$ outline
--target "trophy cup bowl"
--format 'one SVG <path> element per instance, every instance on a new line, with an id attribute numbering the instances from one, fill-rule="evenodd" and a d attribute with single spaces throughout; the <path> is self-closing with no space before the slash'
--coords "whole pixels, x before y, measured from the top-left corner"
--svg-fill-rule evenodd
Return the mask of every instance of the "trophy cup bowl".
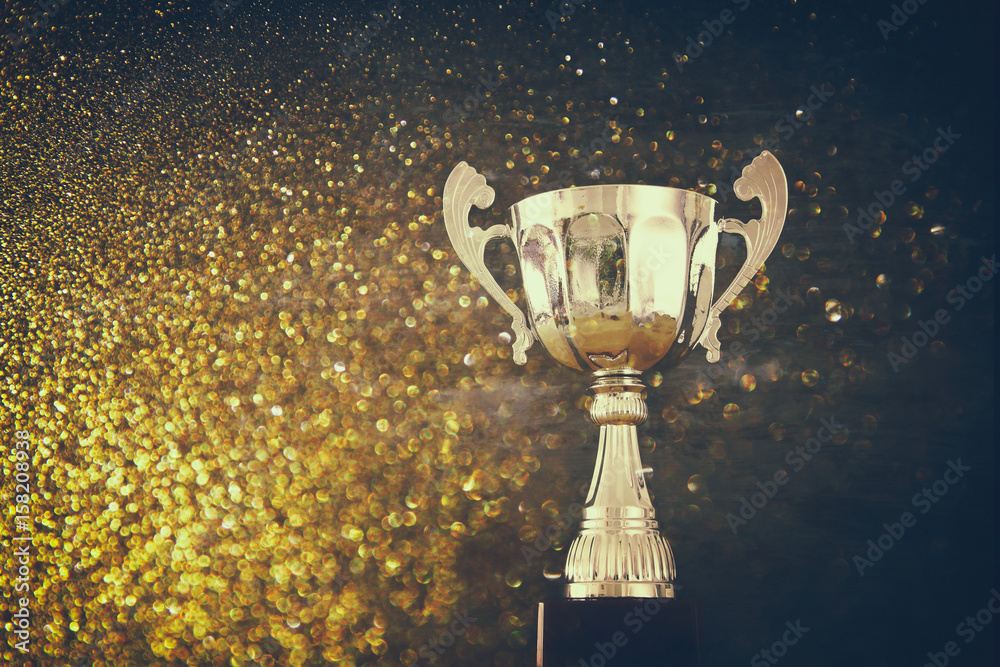
<path id="1" fill-rule="evenodd" d="M 591 417 L 601 427 L 597 462 L 582 515 L 581 529 L 569 548 L 566 569 L 566 598 L 673 598 L 676 573 L 671 547 L 659 532 L 640 460 L 636 427 L 648 418 L 641 373 L 657 364 L 668 367 L 677 363 L 699 343 L 706 349 L 708 362 L 718 362 L 720 315 L 759 270 L 777 242 L 787 211 L 787 182 L 778 160 L 766 150 L 746 166 L 734 185 L 735 194 L 745 202 L 757 196 L 763 209 L 760 219 L 744 223 L 734 219 L 715 220 L 715 199 L 692 191 L 649 185 L 598 185 L 556 190 L 528 197 L 510 207 L 510 222 L 485 229 L 468 226 L 472 204 L 483 210 L 494 202 L 495 192 L 475 169 L 462 162 L 451 171 L 443 193 L 444 220 L 451 242 L 463 263 L 513 320 L 515 363 L 525 364 L 527 350 L 536 339 L 563 365 L 593 374 Z M 527 315 L 501 289 L 484 264 L 484 249 L 491 240 L 507 237 L 513 242 L 521 271 Z M 714 300 L 717 239 L 721 232 L 738 233 L 746 239 L 747 259 L 731 285 Z"/>

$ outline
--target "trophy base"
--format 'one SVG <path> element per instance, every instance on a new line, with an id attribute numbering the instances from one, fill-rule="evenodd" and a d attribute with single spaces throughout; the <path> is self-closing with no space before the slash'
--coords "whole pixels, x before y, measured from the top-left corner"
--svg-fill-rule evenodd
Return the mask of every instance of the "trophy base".
<path id="1" fill-rule="evenodd" d="M 539 604 L 536 667 L 597 667 L 618 663 L 632 667 L 702 667 L 704 650 L 704 625 L 700 601 L 654 598 L 599 598 L 576 600 L 558 600 Z"/>
<path id="2" fill-rule="evenodd" d="M 674 588 L 672 584 L 659 582 L 592 582 L 576 582 L 567 584 L 565 588 L 565 596 L 570 599 L 599 598 L 674 598 Z"/>

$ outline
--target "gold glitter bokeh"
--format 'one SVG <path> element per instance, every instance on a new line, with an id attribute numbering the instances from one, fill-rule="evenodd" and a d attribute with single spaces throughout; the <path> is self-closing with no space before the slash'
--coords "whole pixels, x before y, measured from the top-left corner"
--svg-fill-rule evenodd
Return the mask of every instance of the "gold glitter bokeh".
<path id="1" fill-rule="evenodd" d="M 788 314 L 759 328 L 761 353 L 724 357 L 720 375 L 706 376 L 703 359 L 648 376 L 651 419 L 640 435 L 663 530 L 703 561 L 726 557 L 758 573 L 784 567 L 761 558 L 753 541 L 730 540 L 725 515 L 761 472 L 746 461 L 769 462 L 813 433 L 816 417 L 835 413 L 848 425 L 830 448 L 869 463 L 883 413 L 857 396 L 885 391 L 884 340 L 910 318 L 910 298 L 946 284 L 950 265 L 968 260 L 939 230 L 981 211 L 966 195 L 938 196 L 935 173 L 851 247 L 843 238 L 853 168 L 844 155 L 880 136 L 858 123 L 870 90 L 835 62 L 779 86 L 764 66 L 723 43 L 716 47 L 730 66 L 710 87 L 696 71 L 715 53 L 676 69 L 664 37 L 638 15 L 586 6 L 551 30 L 542 7 L 467 8 L 413 3 L 336 11 L 310 2 L 286 11 L 244 3 L 133 7 L 76 0 L 19 49 L 3 52 L 0 169 L 5 189 L 0 246 L 0 366 L 3 433 L 27 432 L 30 456 L 32 660 L 37 664 L 424 665 L 520 665 L 530 656 L 536 603 L 553 590 L 572 531 L 550 531 L 589 480 L 597 431 L 587 421 L 586 377 L 558 367 L 536 346 L 523 369 L 512 363 L 507 320 L 454 256 L 443 228 L 440 193 L 451 166 L 468 159 L 496 186 L 499 201 L 474 222 L 502 222 L 505 206 L 555 184 L 647 182 L 721 195 L 738 167 L 771 137 L 773 121 L 799 108 L 813 84 L 837 91 L 821 112 L 825 135 L 811 118 L 779 150 L 792 190 L 787 229 L 768 264 L 725 314 L 724 345 L 741 338 L 774 303 L 788 303 Z M 6 618 L 16 605 L 15 462 L 4 440 L 1 604 Z M 774 11 L 765 17 L 807 53 L 813 43 L 808 16 Z M 497 245 L 487 259 L 510 298 L 522 302 L 512 249 Z M 757 595 L 738 609 L 750 629 L 728 637 L 740 651 L 754 647 L 765 630 L 749 619 L 763 604 Z M 833 608 L 843 609 L 844 552 L 823 555 Z M 718 283 L 728 284 L 743 258 L 741 245 L 720 243 Z M 783 91 L 779 113 L 741 111 L 728 95 L 760 106 L 770 87 Z M 815 464 L 817 487 L 851 486 L 834 464 Z M 474 618 L 451 647 L 438 644 L 458 618 Z M 0 663 L 22 661 L 8 626 Z M 776 522 L 794 514 L 783 497 L 768 507 Z M 896 126 L 917 135 L 929 121 L 900 117 Z M 926 355 L 947 359 L 952 343 L 938 340 Z M 881 257 L 878 267 L 854 260 L 856 248 Z M 922 444 L 913 455 L 921 466 L 938 463 Z M 969 380 L 968 396 L 985 396 L 987 381 Z M 938 418 L 953 419 L 962 410 L 944 400 Z M 702 14 L 691 8 L 680 26 L 697 26 Z M 890 295 L 891 275 L 908 293 Z M 20 6 L 8 26 L 33 10 Z"/>
<path id="2" fill-rule="evenodd" d="M 110 663 L 348 664 L 395 649 L 391 660 L 416 661 L 416 648 L 448 626 L 459 602 L 471 610 L 505 598 L 499 614 L 468 629 L 467 644 L 481 651 L 522 647 L 530 617 L 504 611 L 528 571 L 518 549 L 515 496 L 539 465 L 528 437 L 511 417 L 487 417 L 467 395 L 495 391 L 509 371 L 509 352 L 482 324 L 501 321 L 457 266 L 438 234 L 427 240 L 442 202 L 436 176 L 416 169 L 399 189 L 366 185 L 402 122 L 386 127 L 371 113 L 393 96 L 355 98 L 357 89 L 324 94 L 344 71 L 338 63 L 302 85 L 302 78 L 281 81 L 307 99 L 264 104 L 272 89 L 258 82 L 249 90 L 179 59 L 108 54 L 93 58 L 47 54 L 48 64 L 8 81 L 7 147 L 22 160 L 4 255 L 4 326 L 5 429 L 28 429 L 32 451 L 32 652 L 60 663 Z M 472 559 L 482 550 L 510 566 L 485 572 Z M 227 126 L 237 104 L 254 108 L 252 122 Z M 17 567 L 8 549 L 0 586 L 9 592 Z M 423 127 L 451 146 L 448 129 Z M 83 113 L 63 101 L 69 95 L 87 103 Z M 218 56 L 224 70 L 235 69 L 234 59 Z M 525 376 L 524 387 L 545 386 Z M 9 644 L 3 659 L 19 657 Z"/>

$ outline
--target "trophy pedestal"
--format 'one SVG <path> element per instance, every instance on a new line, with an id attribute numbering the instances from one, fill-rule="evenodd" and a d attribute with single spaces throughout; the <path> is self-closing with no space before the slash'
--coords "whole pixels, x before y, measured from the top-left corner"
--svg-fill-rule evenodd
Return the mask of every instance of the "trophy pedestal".
<path id="1" fill-rule="evenodd" d="M 641 464 L 637 427 L 649 417 L 641 374 L 657 364 L 664 371 L 700 343 L 712 363 L 719 362 L 721 315 L 759 271 L 777 243 L 788 209 L 788 185 L 783 169 L 771 153 L 764 151 L 746 166 L 733 188 L 740 201 L 760 200 L 761 216 L 745 224 L 735 219 L 716 220 L 713 198 L 690 191 L 645 185 L 612 185 L 566 188 L 529 197 L 509 207 L 511 222 L 483 229 L 469 224 L 470 210 L 492 206 L 496 194 L 484 176 L 464 162 L 457 164 L 446 181 L 442 198 L 445 227 L 457 256 L 512 319 L 514 363 L 525 365 L 527 349 L 537 340 L 565 367 L 593 373 L 591 419 L 601 428 L 598 458 L 577 534 L 567 552 L 565 600 L 542 603 L 539 608 L 537 667 L 602 667 L 613 664 L 634 667 L 700 667 L 703 654 L 703 622 L 699 603 L 673 600 L 676 569 L 672 549 L 659 530 L 645 478 L 652 471 Z M 509 238 L 516 248 L 527 312 L 521 310 L 491 274 L 483 259 L 488 242 Z M 737 233 L 745 238 L 747 258 L 730 286 L 714 301 L 717 242 L 721 233 Z"/>
<path id="2" fill-rule="evenodd" d="M 575 600 L 559 600 L 540 603 L 538 613 L 538 637 L 536 667 L 599 667 L 622 664 L 631 667 L 702 667 L 704 648 L 704 625 L 700 602 L 667 598 L 592 598 Z"/>

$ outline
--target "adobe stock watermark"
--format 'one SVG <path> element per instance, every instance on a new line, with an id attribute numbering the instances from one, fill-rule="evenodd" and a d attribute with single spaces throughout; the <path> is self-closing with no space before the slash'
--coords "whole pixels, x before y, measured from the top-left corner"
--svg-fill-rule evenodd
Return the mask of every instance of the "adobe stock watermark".
<path id="1" fill-rule="evenodd" d="M 965 644 L 970 644 L 993 620 L 993 616 L 1000 613 L 1000 592 L 994 587 L 990 592 L 990 597 L 985 605 L 973 616 L 968 616 L 956 626 L 955 633 L 964 640 Z M 950 659 L 958 656 L 962 650 L 956 641 L 948 641 L 941 652 L 927 652 L 928 660 L 922 667 L 945 667 L 950 663 Z"/>
<path id="2" fill-rule="evenodd" d="M 892 182 L 886 191 L 873 191 L 875 200 L 866 207 L 858 207 L 857 224 L 846 223 L 842 226 L 848 239 L 852 243 L 873 225 L 880 214 L 884 214 L 907 190 L 907 185 L 901 180 L 897 179 Z M 947 130 L 938 127 L 938 135 L 930 146 L 919 155 L 914 155 L 901 166 L 902 173 L 910 177 L 910 182 L 916 182 L 961 136 L 953 131 L 950 125 Z"/>
<path id="3" fill-rule="evenodd" d="M 902 366 L 910 362 L 922 348 L 928 345 L 938 334 L 942 326 L 951 321 L 951 314 L 944 308 L 937 310 L 932 318 L 918 321 L 919 330 L 910 335 L 901 337 L 901 343 L 898 354 L 891 351 L 887 353 L 887 358 L 894 372 L 898 373 Z M 976 274 L 972 276 L 963 284 L 956 285 L 946 296 L 947 302 L 953 305 L 956 312 L 962 310 L 968 301 L 975 297 L 995 275 L 995 254 L 990 258 L 982 257 L 980 266 Z"/>
<path id="4" fill-rule="evenodd" d="M 795 646 L 810 628 L 802 626 L 801 619 L 797 619 L 794 624 L 790 621 L 786 621 L 787 628 L 780 639 L 772 643 L 770 647 L 761 650 L 751 658 L 750 663 L 752 667 L 765 667 L 776 664 L 780 659 L 786 655 L 790 646 Z"/>
<path id="5" fill-rule="evenodd" d="M 917 517 L 909 511 L 901 513 L 898 522 L 882 524 L 885 531 L 878 537 L 867 541 L 868 548 L 864 556 L 855 555 L 852 560 L 860 576 L 864 576 L 866 570 L 882 559 L 885 554 L 894 547 L 905 534 L 907 529 L 915 526 Z M 913 496 L 911 503 L 915 509 L 919 509 L 920 514 L 927 514 L 940 499 L 947 494 L 951 487 L 959 482 L 972 467 L 962 465 L 960 457 L 954 461 L 947 461 L 948 468 L 940 479 Z"/>
<path id="6" fill-rule="evenodd" d="M 575 13 L 577 6 L 583 5 L 585 0 L 563 0 L 558 3 L 559 14 L 552 10 L 546 10 L 545 17 L 554 32 L 557 26 L 565 19 L 567 19 Z"/>
<path id="7" fill-rule="evenodd" d="M 681 74 L 684 70 L 684 65 L 700 57 L 725 31 L 725 27 L 735 22 L 737 15 L 733 10 L 727 8 L 722 10 L 716 19 L 701 21 L 705 29 L 693 37 L 688 35 L 685 46 L 686 48 L 683 54 L 676 50 L 672 55 L 675 65 Z M 730 0 L 733 4 L 737 6 L 740 12 L 744 11 L 751 5 L 751 0 Z"/>
<path id="8" fill-rule="evenodd" d="M 905 0 L 901 3 L 892 5 L 889 20 L 881 19 L 876 23 L 881 33 L 884 41 L 888 42 L 889 37 L 892 33 L 900 30 L 927 0 Z"/>
<path id="9" fill-rule="evenodd" d="M 784 469 L 778 469 L 772 476 L 771 480 L 755 483 L 759 490 L 747 498 L 741 496 L 738 514 L 728 513 L 725 517 L 735 536 L 739 528 L 746 525 L 778 494 L 779 487 L 789 483 L 790 477 Z M 825 444 L 831 442 L 835 433 L 845 429 L 843 425 L 837 422 L 835 416 L 820 420 L 821 424 L 814 437 L 810 437 L 806 442 L 789 449 L 783 460 L 796 473 L 801 471 L 822 449 Z"/>
<path id="10" fill-rule="evenodd" d="M 578 667 L 604 667 L 617 655 L 620 649 L 628 645 L 630 638 L 624 630 L 617 630 L 604 642 L 599 641 L 594 643 L 595 651 L 587 660 L 580 658 Z M 631 630 L 631 635 L 634 636 L 640 633 L 645 625 L 662 609 L 662 605 L 658 599 L 650 598 L 637 605 L 623 617 L 622 622 L 625 627 Z"/>
<path id="11" fill-rule="evenodd" d="M 457 638 L 463 636 L 471 625 L 477 622 L 477 618 L 473 617 L 467 612 L 453 614 L 454 621 L 450 625 L 448 629 L 443 631 L 437 638 L 428 644 L 422 645 L 418 650 L 419 657 L 427 660 L 427 664 L 432 664 L 451 647 L 455 644 Z"/>
<path id="12" fill-rule="evenodd" d="M 22 533 L 11 537 L 13 553 L 9 563 L 16 564 L 16 577 L 10 577 L 8 581 L 14 581 L 14 591 L 7 596 L 11 601 L 10 606 L 13 610 L 11 617 L 11 625 L 14 629 L 13 633 L 19 641 L 13 646 L 23 653 L 29 653 L 33 620 L 31 608 L 31 602 L 34 597 L 31 584 L 33 559 L 32 555 L 34 522 L 33 518 L 34 508 L 32 502 L 32 446 L 30 434 L 27 430 L 17 430 L 10 454 L 14 461 L 14 474 L 10 476 L 15 483 L 14 525 L 16 533 Z M 14 593 L 22 594 L 15 598 Z"/>
<path id="13" fill-rule="evenodd" d="M 789 140 L 795 135 L 796 131 L 805 125 L 809 120 L 836 92 L 831 84 L 823 83 L 818 87 L 814 85 L 810 86 L 810 93 L 801 107 L 794 112 L 787 113 L 773 125 L 774 132 L 780 134 L 783 140 Z M 772 151 L 777 148 L 778 140 L 771 134 L 758 146 L 754 146 L 741 151 L 747 157 L 740 166 L 732 165 L 730 173 L 730 182 L 723 181 L 718 190 L 718 195 L 724 204 L 734 192 L 732 183 L 742 176 L 743 168 L 752 161 L 754 157 L 765 150 Z"/>

